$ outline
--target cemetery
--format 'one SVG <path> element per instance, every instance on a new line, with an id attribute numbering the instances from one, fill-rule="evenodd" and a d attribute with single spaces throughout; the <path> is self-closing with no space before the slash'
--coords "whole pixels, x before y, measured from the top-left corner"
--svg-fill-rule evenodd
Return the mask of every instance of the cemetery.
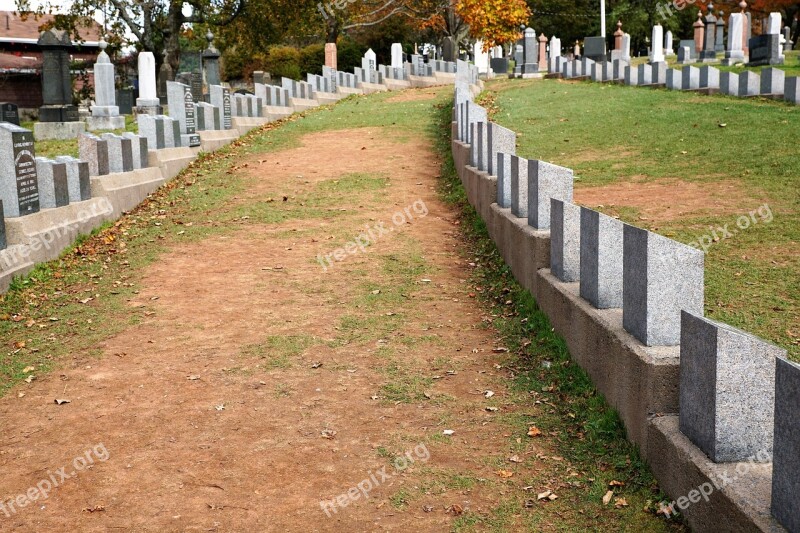
<path id="1" fill-rule="evenodd" d="M 726 13 L 709 3 L 680 19 L 640 28 L 602 13 L 590 34 L 576 40 L 573 28 L 542 23 L 524 0 L 510 1 L 501 24 L 480 19 L 494 15 L 468 5 L 413 8 L 403 43 L 372 40 L 393 13 L 319 4 L 328 37 L 295 53 L 291 32 L 265 55 L 252 50 L 248 13 L 218 24 L 176 19 L 183 38 L 178 58 L 144 45 L 130 54 L 115 36 L 90 25 L 92 41 L 76 40 L 68 29 L 46 26 L 20 50 L 35 50 L 37 96 L 0 106 L 0 332 L 0 466 L 0 521 L 20 530 L 197 529 L 240 531 L 399 530 L 800 531 L 800 434 L 796 414 L 800 384 L 800 305 L 797 143 L 800 63 L 793 26 L 778 11 Z M 426 42 L 443 8 L 464 24 L 462 36 Z M 349 32 L 329 43 L 336 17 L 346 17 Z M 91 72 L 76 83 L 78 54 Z M 63 465 L 72 472 L 58 481 L 48 476 Z"/>

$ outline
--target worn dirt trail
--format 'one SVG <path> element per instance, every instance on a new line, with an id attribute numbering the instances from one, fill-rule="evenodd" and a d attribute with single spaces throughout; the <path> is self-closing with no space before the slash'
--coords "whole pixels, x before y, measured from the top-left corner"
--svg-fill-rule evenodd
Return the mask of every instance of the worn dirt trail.
<path id="1" fill-rule="evenodd" d="M 78 363 L 36 380 L 21 398 L 13 391 L 0 401 L 0 499 L 24 493 L 64 467 L 68 476 L 74 469 L 74 459 L 88 452 L 95 463 L 51 489 L 49 497 L 0 516 L 0 531 L 441 531 L 450 529 L 462 509 L 485 514 L 510 492 L 520 491 L 495 473 L 511 452 L 499 418 L 512 414 L 514 405 L 504 405 L 503 373 L 492 352 L 499 342 L 484 321 L 466 280 L 470 260 L 460 255 L 455 213 L 438 200 L 434 188 L 440 164 L 424 142 L 396 143 L 390 133 L 376 128 L 320 133 L 305 137 L 301 148 L 253 157 L 245 170 L 249 193 L 236 201 L 245 206 L 258 204 L 277 187 L 290 197 L 326 195 L 320 183 L 345 180 L 354 172 L 384 177 L 385 188 L 351 188 L 336 213 L 273 224 L 254 222 L 234 232 L 174 247 L 145 272 L 140 293 L 128 306 L 149 306 L 155 314 L 105 341 L 101 359 L 76 354 Z M 328 254 L 379 222 L 392 231 L 324 271 L 315 257 Z M 338 503 L 325 514 L 319 502 L 338 498 Z M 69 398 L 70 404 L 55 406 L 53 398 Z M 538 453 L 531 443 L 521 458 Z M 496 394 L 490 403 L 483 395 L 489 388 Z"/>

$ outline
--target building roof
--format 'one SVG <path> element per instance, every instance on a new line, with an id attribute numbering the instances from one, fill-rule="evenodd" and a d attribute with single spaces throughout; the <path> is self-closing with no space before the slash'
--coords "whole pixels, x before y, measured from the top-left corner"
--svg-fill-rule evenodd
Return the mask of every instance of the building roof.
<path id="1" fill-rule="evenodd" d="M 24 71 L 37 69 L 41 67 L 42 62 L 41 58 L 26 56 L 19 56 L 14 54 L 0 53 L 0 71 L 13 70 L 17 70 Z"/>
<path id="2" fill-rule="evenodd" d="M 42 25 L 53 20 L 54 15 L 43 15 L 37 19 L 32 12 L 24 21 L 18 12 L 10 11 L 0 11 L 0 43 L 36 44 L 41 33 L 39 29 Z M 98 46 L 101 36 L 102 27 L 93 20 L 90 25 L 80 28 L 79 33 L 84 42 L 72 42 L 76 45 L 87 46 Z"/>

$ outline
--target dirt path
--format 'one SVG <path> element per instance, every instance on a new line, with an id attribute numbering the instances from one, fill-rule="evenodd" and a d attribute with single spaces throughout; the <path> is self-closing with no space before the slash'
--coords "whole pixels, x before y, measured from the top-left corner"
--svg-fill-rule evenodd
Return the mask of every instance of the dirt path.
<path id="1" fill-rule="evenodd" d="M 469 266 L 457 253 L 455 215 L 439 202 L 433 188 L 440 164 L 424 144 L 397 144 L 384 130 L 362 129 L 307 136 L 299 149 L 251 157 L 246 171 L 250 193 L 236 200 L 246 208 L 270 201 L 261 194 L 284 182 L 290 202 L 304 193 L 309 199 L 342 185 L 340 214 L 273 224 L 254 223 L 236 232 L 180 246 L 158 260 L 144 275 L 143 289 L 129 307 L 149 306 L 155 313 L 107 341 L 100 360 L 78 355 L 79 363 L 33 382 L 22 397 L 13 392 L 1 400 L 0 492 L 10 516 L 0 507 L 0 525 L 23 531 L 409 531 L 447 531 L 462 509 L 479 512 L 497 503 L 495 457 L 503 462 L 509 435 L 503 435 L 487 405 L 502 405 L 503 390 L 492 353 L 497 341 L 486 327 L 465 281 Z M 364 231 L 366 225 L 373 229 L 374 243 L 338 262 L 332 255 L 325 271 L 316 256 L 331 254 Z M 7 501 L 35 486 L 46 487 L 55 484 L 47 498 L 14 508 Z M 490 402 L 483 395 L 490 388 L 496 395 Z M 333 499 L 325 513 L 319 502 Z M 55 399 L 69 399 L 69 404 L 55 406 Z M 94 462 L 72 476 L 76 466 Z M 380 222 L 388 232 L 378 238 Z"/>

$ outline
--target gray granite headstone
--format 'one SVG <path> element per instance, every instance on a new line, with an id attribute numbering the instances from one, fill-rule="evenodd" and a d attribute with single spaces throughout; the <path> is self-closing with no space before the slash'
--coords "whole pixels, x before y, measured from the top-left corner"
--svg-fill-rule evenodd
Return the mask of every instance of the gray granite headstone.
<path id="1" fill-rule="evenodd" d="M 91 188 L 88 162 L 80 160 L 70 156 L 58 156 L 55 161 L 65 164 L 67 176 L 69 203 L 75 203 L 91 199 Z"/>
<path id="2" fill-rule="evenodd" d="M 585 37 L 584 42 L 584 47 L 583 56 L 591 59 L 595 61 L 604 61 L 606 58 L 606 41 L 605 37 Z"/>
<path id="3" fill-rule="evenodd" d="M 471 145 L 473 140 L 470 135 L 470 126 L 482 122 L 484 123 L 488 121 L 486 109 L 472 102 L 466 102 L 466 120 L 465 124 L 467 133 L 466 138 L 466 143 Z"/>
<path id="4" fill-rule="evenodd" d="M 785 81 L 784 100 L 796 104 L 800 104 L 800 84 L 798 82 L 799 77 L 793 76 L 791 77 L 786 77 Z"/>
<path id="5" fill-rule="evenodd" d="M 569 202 L 573 201 L 573 173 L 571 169 L 538 160 L 529 160 L 528 165 L 528 208 L 527 212 L 528 224 L 535 229 L 546 230 L 550 228 L 550 199 L 554 198 Z"/>
<path id="6" fill-rule="evenodd" d="M 684 311 L 681 322 L 680 365 L 680 430 L 686 436 L 716 463 L 745 461 L 761 452 L 771 455 L 772 447 L 776 358 L 787 355 L 785 351 L 743 331 Z"/>
<path id="7" fill-rule="evenodd" d="M 497 171 L 496 166 L 498 153 L 516 154 L 516 134 L 514 131 L 489 121 L 487 129 L 487 137 L 488 141 L 487 145 L 488 159 L 487 174 L 497 176 Z"/>
<path id="8" fill-rule="evenodd" d="M 580 228 L 581 208 L 573 203 L 551 198 L 551 207 L 550 211 L 551 219 L 550 225 L 551 247 L 551 273 L 562 281 L 567 282 L 579 281 L 581 272 L 580 263 L 581 233 Z"/>
<path id="9" fill-rule="evenodd" d="M 146 137 L 137 135 L 130 132 L 126 132 L 122 134 L 123 138 L 130 140 L 132 153 L 133 170 L 145 168 L 149 167 L 148 158 L 148 140 Z"/>
<path id="10" fill-rule="evenodd" d="M 639 66 L 639 85 L 653 85 L 653 68 L 651 65 L 643 64 Z"/>
<path id="11" fill-rule="evenodd" d="M 800 531 L 800 506 L 797 502 L 797 498 L 800 493 L 800 431 L 800 419 L 797 415 L 800 410 L 800 365 L 780 357 L 776 362 L 774 423 L 771 513 L 790 532 Z"/>
<path id="12" fill-rule="evenodd" d="M 667 70 L 667 76 L 666 85 L 668 89 L 673 90 L 682 90 L 683 88 L 684 82 L 683 82 L 685 74 L 682 70 L 672 69 Z"/>
<path id="13" fill-rule="evenodd" d="M 109 172 L 114 173 L 129 172 L 134 169 L 133 165 L 132 146 L 131 139 L 122 137 L 111 133 L 103 133 L 101 138 L 106 141 L 108 146 Z"/>
<path id="14" fill-rule="evenodd" d="M 138 128 L 139 134 L 147 139 L 149 147 L 155 150 L 162 149 L 166 147 L 163 116 L 156 116 L 143 114 L 139 114 L 137 117 Z"/>
<path id="15" fill-rule="evenodd" d="M 612 64 L 613 66 L 613 71 L 612 80 L 625 80 L 625 70 L 629 67 L 629 63 L 623 60 L 615 59 Z"/>
<path id="16" fill-rule="evenodd" d="M 90 176 L 100 176 L 109 174 L 109 149 L 107 141 L 91 134 L 83 134 L 78 137 L 79 155 L 80 159 L 88 162 L 89 166 Z"/>
<path id="17" fill-rule="evenodd" d="M 735 96 L 739 96 L 739 75 L 731 72 L 720 72 L 720 91 L 724 94 Z"/>
<path id="18" fill-rule="evenodd" d="M 623 304 L 623 223 L 609 216 L 581 206 L 580 220 L 580 295 L 598 309 L 620 308 Z"/>
<path id="19" fill-rule="evenodd" d="M 72 83 L 70 67 L 71 61 L 72 42 L 68 31 L 54 28 L 41 33 L 37 44 L 42 53 L 42 73 L 41 77 L 43 106 L 39 107 L 39 121 L 44 122 L 73 122 L 78 120 L 78 108 L 72 104 Z M 8 215 L 9 206 L 5 206 Z"/>
<path id="20" fill-rule="evenodd" d="M 785 88 L 785 73 L 783 70 L 770 67 L 762 69 L 761 74 L 761 80 L 760 93 L 763 95 L 783 96 Z"/>
<path id="21" fill-rule="evenodd" d="M 635 86 L 639 84 L 638 67 L 630 65 L 625 65 L 624 70 L 624 84 L 630 86 Z"/>
<path id="22" fill-rule="evenodd" d="M 720 89 L 720 70 L 714 67 L 705 65 L 700 68 L 699 88 L 710 89 Z"/>
<path id="23" fill-rule="evenodd" d="M 760 94 L 761 84 L 760 76 L 752 71 L 744 71 L 738 76 L 739 84 L 739 96 L 745 97 L 746 96 L 756 96 Z"/>
<path id="24" fill-rule="evenodd" d="M 683 67 L 683 79 L 682 90 L 694 90 L 699 89 L 700 83 L 700 72 L 698 68 L 693 66 L 688 65 Z"/>
<path id="25" fill-rule="evenodd" d="M 66 165 L 43 157 L 36 157 L 36 165 L 38 180 L 40 208 L 55 208 L 69 205 L 69 196 Z"/>
<path id="26" fill-rule="evenodd" d="M 512 154 L 511 159 L 511 211 L 514 216 L 521 218 L 528 218 L 528 160 Z"/>
<path id="27" fill-rule="evenodd" d="M 511 158 L 512 154 L 500 152 L 497 156 L 496 168 L 497 172 L 497 203 L 500 208 L 511 208 Z"/>
<path id="28" fill-rule="evenodd" d="M 672 346 L 680 344 L 680 312 L 684 310 L 701 316 L 704 303 L 704 255 L 702 251 L 625 223 L 623 235 L 623 324 L 625 329 L 646 346 Z"/>

